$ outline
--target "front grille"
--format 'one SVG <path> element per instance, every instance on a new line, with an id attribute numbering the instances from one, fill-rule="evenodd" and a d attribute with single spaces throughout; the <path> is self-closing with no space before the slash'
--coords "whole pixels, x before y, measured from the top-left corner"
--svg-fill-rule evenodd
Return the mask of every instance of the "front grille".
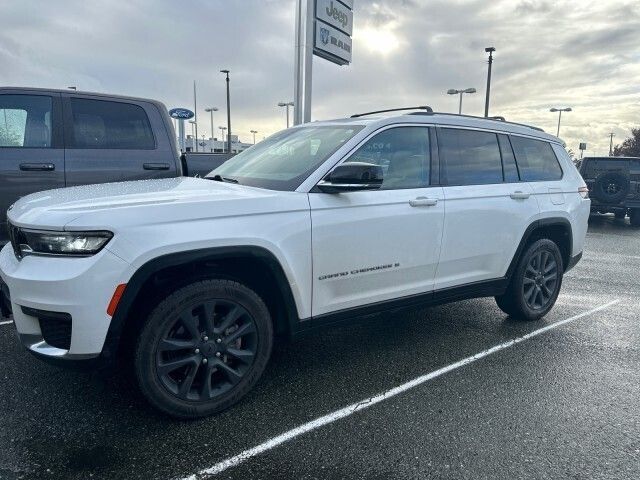
<path id="1" fill-rule="evenodd" d="M 26 243 L 26 239 L 25 239 L 23 234 L 19 227 L 17 227 L 8 222 L 7 222 L 9 237 L 14 253 L 18 259 L 21 259 L 22 257 L 20 246 L 21 243 Z"/>
<path id="2" fill-rule="evenodd" d="M 72 318 L 70 314 L 62 312 L 54 312 L 35 309 L 22 306 L 21 309 L 24 314 L 38 319 L 43 339 L 50 346 L 66 350 L 70 349 L 72 330 Z"/>

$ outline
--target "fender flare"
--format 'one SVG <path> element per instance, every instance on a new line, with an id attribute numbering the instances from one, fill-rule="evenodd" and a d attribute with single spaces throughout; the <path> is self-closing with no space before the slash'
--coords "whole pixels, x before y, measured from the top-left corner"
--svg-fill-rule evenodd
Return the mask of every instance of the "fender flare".
<path id="1" fill-rule="evenodd" d="M 558 225 L 568 229 L 570 240 L 568 258 L 563 266 L 566 272 L 567 271 L 571 257 L 573 241 L 573 233 L 571 224 L 569 220 L 563 217 L 551 217 L 537 220 L 533 222 L 528 226 L 523 235 L 505 275 L 505 279 L 509 281 L 526 246 L 536 230 Z"/>
<path id="2" fill-rule="evenodd" d="M 111 321 L 101 355 L 106 364 L 115 359 L 125 325 L 130 312 L 143 286 L 154 274 L 166 268 L 188 264 L 197 261 L 212 261 L 224 259 L 244 257 L 254 258 L 265 263 L 274 277 L 284 300 L 284 309 L 286 316 L 288 333 L 293 332 L 300 321 L 297 308 L 289 282 L 280 263 L 273 253 L 263 247 L 249 246 L 235 246 L 231 247 L 218 247 L 177 252 L 160 256 L 150 260 L 137 269 L 128 282 Z"/>

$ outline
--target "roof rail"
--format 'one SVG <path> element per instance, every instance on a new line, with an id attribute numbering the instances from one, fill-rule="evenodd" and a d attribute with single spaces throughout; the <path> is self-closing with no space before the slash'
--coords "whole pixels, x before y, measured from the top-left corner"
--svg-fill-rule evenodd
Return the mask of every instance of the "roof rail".
<path id="1" fill-rule="evenodd" d="M 407 107 L 388 109 L 368 112 L 357 114 L 351 115 L 351 118 L 355 118 L 381 113 L 409 110 L 423 110 L 426 112 L 419 112 L 422 113 L 433 113 L 433 109 L 428 106 L 416 106 L 414 107 Z"/>
<path id="2" fill-rule="evenodd" d="M 526 124 L 514 122 L 507 121 L 504 117 L 500 116 L 484 117 L 471 115 L 450 113 L 446 112 L 430 112 L 429 115 L 433 114 L 442 115 L 461 117 L 488 120 L 498 121 L 529 128 L 539 131 L 544 132 L 542 128 L 537 127 Z M 428 113 L 422 112 L 413 112 L 409 115 L 423 115 Z"/>

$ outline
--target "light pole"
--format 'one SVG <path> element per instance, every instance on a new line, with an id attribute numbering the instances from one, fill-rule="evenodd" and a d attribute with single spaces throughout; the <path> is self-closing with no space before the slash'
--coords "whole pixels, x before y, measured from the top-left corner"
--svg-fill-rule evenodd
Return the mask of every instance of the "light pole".
<path id="1" fill-rule="evenodd" d="M 222 134 L 223 148 L 223 153 L 225 152 L 224 141 L 225 134 L 225 130 L 227 130 L 227 127 L 219 126 L 219 130 L 220 129 Z"/>
<path id="2" fill-rule="evenodd" d="M 609 156 L 613 156 L 613 138 L 615 135 L 616 134 L 612 132 L 609 134 L 610 138 L 610 143 Z"/>
<path id="3" fill-rule="evenodd" d="M 253 143 L 255 146 L 256 141 L 255 136 L 258 132 L 257 130 L 252 130 L 249 132 L 253 134 Z"/>
<path id="4" fill-rule="evenodd" d="M 224 69 L 219 72 L 226 74 L 226 85 L 227 107 L 227 151 L 231 154 L 231 126 L 230 103 L 230 80 L 229 75 L 230 71 L 228 69 Z"/>
<path id="5" fill-rule="evenodd" d="M 286 123 L 288 129 L 290 125 L 289 122 L 289 108 L 290 106 L 294 106 L 294 102 L 290 101 L 292 102 L 279 102 L 277 105 L 277 106 L 282 107 L 286 107 Z"/>
<path id="6" fill-rule="evenodd" d="M 194 139 L 192 147 L 196 151 L 197 151 L 197 147 L 196 146 L 197 142 L 197 138 L 194 133 L 194 128 L 196 124 L 196 121 L 194 120 L 189 120 L 190 125 L 191 123 L 192 135 L 191 133 L 192 139 Z"/>
<path id="7" fill-rule="evenodd" d="M 468 88 L 463 90 L 453 89 L 448 89 L 447 94 L 453 95 L 458 94 L 460 95 L 459 100 L 459 114 L 461 114 L 462 108 L 462 98 L 464 93 L 473 94 L 471 93 L 476 93 L 476 89 L 474 88 Z"/>
<path id="8" fill-rule="evenodd" d="M 557 135 L 559 138 L 559 135 L 561 119 L 562 112 L 570 112 L 573 110 L 569 107 L 565 108 L 555 108 L 555 107 L 550 109 L 550 112 L 557 112 L 559 113 L 557 131 Z"/>
<path id="9" fill-rule="evenodd" d="M 213 152 L 213 136 L 214 132 L 213 113 L 214 111 L 218 111 L 218 107 L 208 107 L 210 108 L 205 108 L 205 111 L 210 113 L 211 118 L 211 131 L 212 141 L 211 148 L 211 152 Z"/>
<path id="10" fill-rule="evenodd" d="M 486 88 L 485 109 L 484 116 L 488 118 L 489 106 L 490 93 L 491 77 L 493 57 L 492 54 L 496 49 L 493 47 L 486 47 L 485 52 L 489 53 L 488 64 L 487 84 Z"/>

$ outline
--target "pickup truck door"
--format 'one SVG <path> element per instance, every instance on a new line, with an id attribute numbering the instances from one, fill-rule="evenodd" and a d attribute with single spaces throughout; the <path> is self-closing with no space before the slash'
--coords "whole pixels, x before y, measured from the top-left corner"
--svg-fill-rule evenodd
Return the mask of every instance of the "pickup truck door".
<path id="1" fill-rule="evenodd" d="M 31 193 L 65 186 L 64 175 L 64 151 L 62 143 L 62 114 L 59 94 L 36 91 L 3 89 L 0 93 L 0 246 L 8 241 L 6 225 L 6 212 L 10 205 L 21 197 Z"/>
<path id="2" fill-rule="evenodd" d="M 395 126 L 378 132 L 365 141 L 345 161 L 376 163 L 382 167 L 384 174 L 383 184 L 379 190 L 330 193 L 312 191 L 309 195 L 312 224 L 313 290 L 312 313 L 314 317 L 375 303 L 427 294 L 432 291 L 439 255 L 444 216 L 443 193 L 442 188 L 431 184 L 432 131 L 424 126 Z"/>
<path id="3" fill-rule="evenodd" d="M 63 104 L 65 124 L 66 186 L 178 176 L 177 152 L 169 138 L 169 130 L 158 107 L 152 103 L 130 99 L 110 99 L 100 96 L 77 94 L 63 94 Z"/>

